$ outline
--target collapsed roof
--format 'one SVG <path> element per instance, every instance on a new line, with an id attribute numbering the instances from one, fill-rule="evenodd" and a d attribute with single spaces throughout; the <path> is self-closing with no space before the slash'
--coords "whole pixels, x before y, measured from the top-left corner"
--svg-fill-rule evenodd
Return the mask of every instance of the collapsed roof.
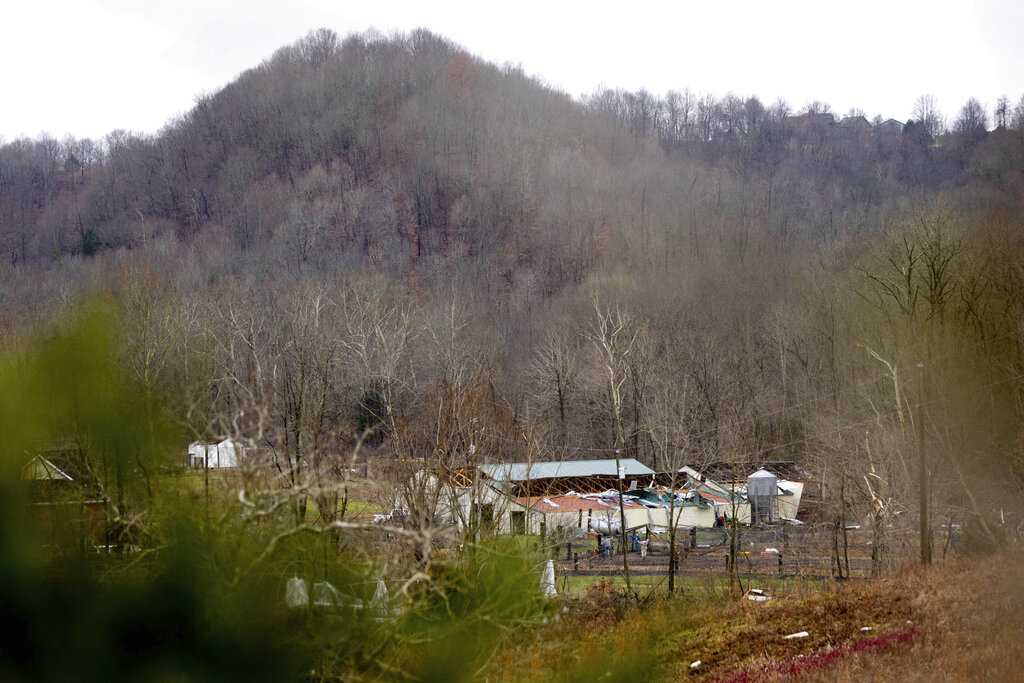
<path id="1" fill-rule="evenodd" d="M 531 480 L 578 477 L 617 477 L 616 459 L 599 459 L 597 460 L 555 461 L 545 462 L 485 464 L 479 466 L 480 471 L 495 481 L 522 482 Z M 655 475 L 654 471 L 632 458 L 625 458 L 618 461 L 626 477 L 649 477 Z"/>

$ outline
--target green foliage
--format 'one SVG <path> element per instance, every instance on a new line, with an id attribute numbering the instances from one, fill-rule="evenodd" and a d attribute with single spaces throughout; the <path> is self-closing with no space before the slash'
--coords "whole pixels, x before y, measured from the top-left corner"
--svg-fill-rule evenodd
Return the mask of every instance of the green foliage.
<path id="1" fill-rule="evenodd" d="M 542 597 L 539 588 L 538 558 L 526 553 L 514 537 L 492 538 L 475 548 L 462 562 L 434 567 L 432 582 L 421 587 L 421 609 L 411 615 L 402 628 L 402 636 L 413 642 L 427 642 L 426 647 L 412 648 L 405 656 L 409 670 L 415 671 L 418 678 L 428 681 L 471 680 L 499 641 L 523 628 L 538 626 L 552 616 L 553 605 Z"/>
<path id="2" fill-rule="evenodd" d="M 72 442 L 88 454 L 88 465 L 105 485 L 120 479 L 120 485 L 137 485 L 171 462 L 176 432 L 158 404 L 128 377 L 116 360 L 114 338 L 117 321 L 110 306 L 100 301 L 87 304 L 66 323 L 53 329 L 39 340 L 11 351 L 0 362 L 0 427 L 7 436 L 0 448 L 0 457 L 6 481 L 16 480 L 21 469 L 32 453 Z"/>
<path id="3" fill-rule="evenodd" d="M 95 302 L 85 305 L 75 317 L 26 347 L 11 351 L 0 361 L 0 426 L 3 432 L 0 525 L 0 615 L 11 630 L 0 652 L 0 678 L 7 680 L 278 680 L 296 672 L 297 652 L 285 636 L 284 623 L 249 585 L 230 593 L 221 592 L 202 559 L 201 544 L 191 541 L 185 525 L 168 525 L 158 530 L 165 547 L 140 549 L 129 556 L 42 552 L 43 525 L 29 506 L 20 472 L 32 454 L 55 443 L 74 441 L 87 453 L 88 465 L 100 472 L 119 472 L 125 495 L 144 500 L 142 481 L 167 464 L 179 440 L 159 407 L 125 376 L 115 361 L 112 342 L 117 323 L 108 306 Z"/>
<path id="4" fill-rule="evenodd" d="M 238 503 L 221 507 L 213 517 L 185 486 L 138 485 L 163 466 L 183 441 L 158 405 L 120 371 L 111 345 L 118 325 L 108 306 L 92 302 L 70 321 L 28 346 L 8 353 L 0 362 L 0 425 L 4 433 L 0 507 L 0 616 L 11 632 L 0 648 L 0 677 L 4 680 L 211 680 L 277 681 L 335 677 L 393 678 L 402 670 L 421 680 L 469 680 L 504 635 L 538 623 L 551 609 L 540 594 L 536 558 L 509 539 L 497 539 L 477 548 L 465 561 L 434 565 L 429 575 L 412 582 L 408 597 L 398 596 L 388 605 L 370 605 L 380 568 L 371 561 L 340 553 L 337 535 L 314 527 L 294 527 L 286 513 L 254 518 Z M 120 470 L 133 506 L 144 512 L 146 533 L 119 553 L 43 552 L 43 529 L 23 492 L 20 469 L 35 450 L 62 439 L 74 439 L 97 467 Z M 316 582 L 329 581 L 343 598 L 335 607 L 287 608 L 283 596 L 286 578 L 303 577 L 311 591 Z"/>

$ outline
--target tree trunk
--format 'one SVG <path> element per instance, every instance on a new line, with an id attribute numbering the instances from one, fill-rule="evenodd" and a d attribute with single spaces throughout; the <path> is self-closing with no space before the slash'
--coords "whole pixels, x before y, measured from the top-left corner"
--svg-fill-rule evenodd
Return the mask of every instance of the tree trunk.
<path id="1" fill-rule="evenodd" d="M 632 591 L 631 584 L 628 561 L 628 551 L 624 510 L 623 493 L 623 478 L 618 450 L 616 450 L 616 462 L 619 499 L 620 523 L 620 528 L 623 556 L 623 568 L 627 591 L 627 594 L 632 595 Z"/>

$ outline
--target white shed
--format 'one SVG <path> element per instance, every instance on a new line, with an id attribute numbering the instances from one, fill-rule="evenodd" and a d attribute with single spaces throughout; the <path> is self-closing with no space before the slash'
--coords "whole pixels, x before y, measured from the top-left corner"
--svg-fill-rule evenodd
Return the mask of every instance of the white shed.
<path id="1" fill-rule="evenodd" d="M 207 468 L 214 469 L 238 467 L 238 448 L 232 439 L 228 438 L 218 443 L 211 443 L 193 442 L 188 449 L 188 467 L 200 469 Z"/>

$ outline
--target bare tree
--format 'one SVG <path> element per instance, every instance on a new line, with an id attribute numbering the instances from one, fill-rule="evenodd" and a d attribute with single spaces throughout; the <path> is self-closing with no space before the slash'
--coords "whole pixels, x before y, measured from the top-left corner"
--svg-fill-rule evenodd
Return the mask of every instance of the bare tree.
<path id="1" fill-rule="evenodd" d="M 627 379 L 629 359 L 635 348 L 640 333 L 633 320 L 618 307 L 610 308 L 602 306 L 596 296 L 592 303 L 594 315 L 585 334 L 597 353 L 598 361 L 606 378 L 606 386 L 610 415 L 614 437 L 614 449 L 618 467 L 619 455 L 625 446 L 622 388 Z M 628 563 L 628 554 L 625 516 L 622 498 L 622 478 L 620 473 L 619 480 L 620 530 L 623 555 L 623 568 L 628 592 L 632 593 Z"/>
<path id="2" fill-rule="evenodd" d="M 575 395 L 579 388 L 579 370 L 575 350 L 571 348 L 564 337 L 556 333 L 551 333 L 535 352 L 530 368 L 530 373 L 534 383 L 534 394 L 543 414 L 552 410 L 556 413 L 558 422 L 559 445 L 563 448 L 568 446 L 568 424 Z"/>
<path id="3" fill-rule="evenodd" d="M 945 124 L 943 116 L 934 96 L 926 94 L 919 96 L 915 102 L 912 114 L 912 118 L 919 123 L 923 125 L 929 136 L 933 138 L 937 137 L 943 133 L 945 128 Z"/>
<path id="4" fill-rule="evenodd" d="M 1005 95 L 998 98 L 993 111 L 995 123 L 996 127 L 1004 129 L 1009 126 L 1011 118 L 1011 110 L 1009 100 Z"/>
<path id="5" fill-rule="evenodd" d="M 986 132 L 988 124 L 988 119 L 984 106 L 976 99 L 970 98 L 962 107 L 953 125 L 953 130 L 957 133 L 972 139 L 976 138 Z"/>
<path id="6" fill-rule="evenodd" d="M 694 445 L 690 437 L 693 430 L 691 396 L 688 377 L 677 375 L 678 365 L 670 358 L 657 368 L 658 381 L 652 391 L 647 394 L 645 414 L 648 433 L 654 447 L 655 469 L 667 476 L 669 554 L 668 591 L 673 594 L 679 568 L 678 529 L 682 511 L 677 504 L 677 489 L 687 481 L 687 475 L 681 471 L 684 466 L 690 466 L 699 472 L 704 470 L 708 462 L 706 455 Z"/>
<path id="7" fill-rule="evenodd" d="M 1011 127 L 1018 131 L 1024 131 L 1024 95 L 1022 95 L 1020 99 L 1014 107 L 1011 122 Z"/>

